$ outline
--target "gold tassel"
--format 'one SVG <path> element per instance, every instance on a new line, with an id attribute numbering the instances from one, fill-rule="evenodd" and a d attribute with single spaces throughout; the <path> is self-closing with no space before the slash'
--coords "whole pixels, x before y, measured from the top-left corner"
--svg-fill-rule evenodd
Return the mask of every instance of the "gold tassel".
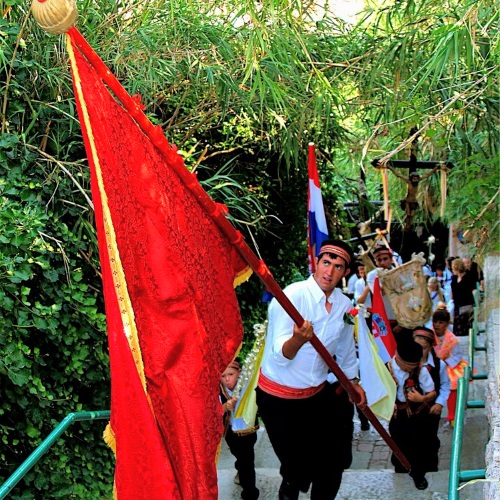
<path id="1" fill-rule="evenodd" d="M 255 388 L 257 384 L 262 361 L 265 342 L 265 338 L 267 331 L 267 320 L 262 324 L 254 324 L 255 340 L 251 351 L 246 358 L 242 368 L 238 382 L 233 392 L 234 396 L 238 397 L 239 401 L 234 412 L 234 418 L 238 423 L 237 428 L 233 427 L 233 431 L 239 434 L 245 434 L 256 430 L 255 423 L 257 411 L 257 407 L 255 399 Z"/>
<path id="2" fill-rule="evenodd" d="M 62 34 L 69 30 L 74 24 L 76 20 L 78 12 L 75 0 L 33 0 L 32 5 L 32 11 L 35 18 L 41 28 L 51 34 Z"/>

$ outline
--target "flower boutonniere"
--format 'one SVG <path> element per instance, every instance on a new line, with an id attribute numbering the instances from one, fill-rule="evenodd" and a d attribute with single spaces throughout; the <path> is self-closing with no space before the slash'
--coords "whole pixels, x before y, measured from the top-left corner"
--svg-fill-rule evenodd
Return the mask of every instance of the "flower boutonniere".
<path id="1" fill-rule="evenodd" d="M 345 324 L 354 325 L 355 318 L 358 314 L 358 309 L 354 308 L 349 311 L 345 313 L 343 319 Z"/>

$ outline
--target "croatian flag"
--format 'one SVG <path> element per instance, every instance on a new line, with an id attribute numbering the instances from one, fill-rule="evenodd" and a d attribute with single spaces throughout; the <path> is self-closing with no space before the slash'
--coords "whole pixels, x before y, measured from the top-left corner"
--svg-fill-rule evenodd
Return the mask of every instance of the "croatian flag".
<path id="1" fill-rule="evenodd" d="M 308 146 L 308 175 L 309 179 L 308 190 L 308 207 L 307 226 L 308 234 L 307 238 L 308 246 L 308 256 L 309 270 L 311 274 L 315 272 L 315 257 L 318 255 L 322 241 L 328 238 L 328 232 L 317 168 L 314 143 L 310 142 Z"/>
<path id="2" fill-rule="evenodd" d="M 388 319 L 386 313 L 378 276 L 375 279 L 372 297 L 372 333 L 376 344 L 379 349 L 379 354 L 383 362 L 386 363 L 393 357 L 396 351 L 396 342 Z"/>

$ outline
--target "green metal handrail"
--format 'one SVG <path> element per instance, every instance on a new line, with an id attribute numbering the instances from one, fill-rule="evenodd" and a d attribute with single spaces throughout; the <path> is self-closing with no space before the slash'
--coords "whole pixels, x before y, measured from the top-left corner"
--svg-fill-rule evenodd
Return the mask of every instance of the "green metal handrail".
<path id="1" fill-rule="evenodd" d="M 31 454 L 5 482 L 0 488 L 0 500 L 3 500 L 8 494 L 23 477 L 49 449 L 55 442 L 72 423 L 78 421 L 101 420 L 110 418 L 110 411 L 105 410 L 101 411 L 77 412 L 68 414 L 58 425 Z"/>
<path id="2" fill-rule="evenodd" d="M 468 470 L 461 471 L 462 440 L 464 427 L 465 410 L 469 408 L 485 408 L 484 401 L 467 401 L 468 395 L 469 383 L 471 379 L 471 366 L 467 366 L 464 371 L 464 376 L 458 380 L 457 399 L 455 422 L 453 433 L 450 463 L 449 488 L 448 500 L 459 500 L 459 491 L 458 489 L 460 484 L 479 479 L 486 479 L 486 469 Z M 475 336 L 472 331 L 471 336 Z"/>

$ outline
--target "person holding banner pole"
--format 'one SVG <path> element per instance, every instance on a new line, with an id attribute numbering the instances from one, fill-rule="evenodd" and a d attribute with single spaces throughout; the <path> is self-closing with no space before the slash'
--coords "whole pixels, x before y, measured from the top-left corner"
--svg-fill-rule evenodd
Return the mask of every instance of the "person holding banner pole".
<path id="1" fill-rule="evenodd" d="M 378 268 L 389 270 L 393 268 L 393 253 L 388 247 L 378 247 L 372 252 Z M 381 288 L 386 315 L 391 324 L 392 329 L 396 326 L 396 316 L 390 303 L 386 296 L 383 294 L 383 290 Z M 374 292 L 374 284 L 377 277 L 377 268 L 368 273 L 366 281 L 367 281 L 368 291 Z"/>
<path id="2" fill-rule="evenodd" d="M 357 304 L 363 304 L 369 295 L 372 294 L 372 333 L 377 344 L 380 350 L 380 355 L 385 364 L 395 355 L 396 341 L 394 334 L 401 328 L 395 331 L 398 326 L 396 316 L 388 299 L 383 293 L 377 271 L 379 269 L 385 269 L 390 270 L 393 266 L 393 256 L 391 250 L 386 247 L 379 247 L 372 251 L 377 267 L 368 273 L 366 279 L 366 288 L 357 300 Z"/>
<path id="3" fill-rule="evenodd" d="M 352 248 L 342 240 L 326 240 L 321 245 L 320 254 L 315 260 L 315 272 L 306 280 L 294 283 L 285 288 L 284 292 L 305 319 L 301 327 L 297 326 L 276 299 L 270 303 L 268 315 L 268 330 L 257 388 L 257 406 L 271 443 L 280 463 L 280 473 L 283 479 L 279 491 L 279 500 L 297 500 L 300 491 L 307 492 L 311 486 L 311 500 L 334 499 L 339 489 L 344 468 L 348 467 L 350 443 L 344 443 L 344 429 L 349 419 L 352 425 L 353 406 L 342 387 L 330 372 L 327 365 L 309 341 L 316 335 L 331 354 L 360 397 L 360 404 L 366 404 L 365 392 L 358 384 L 358 364 L 353 334 L 353 325 L 346 320 L 353 305 L 336 285 L 350 272 L 349 266 L 353 258 Z"/>

